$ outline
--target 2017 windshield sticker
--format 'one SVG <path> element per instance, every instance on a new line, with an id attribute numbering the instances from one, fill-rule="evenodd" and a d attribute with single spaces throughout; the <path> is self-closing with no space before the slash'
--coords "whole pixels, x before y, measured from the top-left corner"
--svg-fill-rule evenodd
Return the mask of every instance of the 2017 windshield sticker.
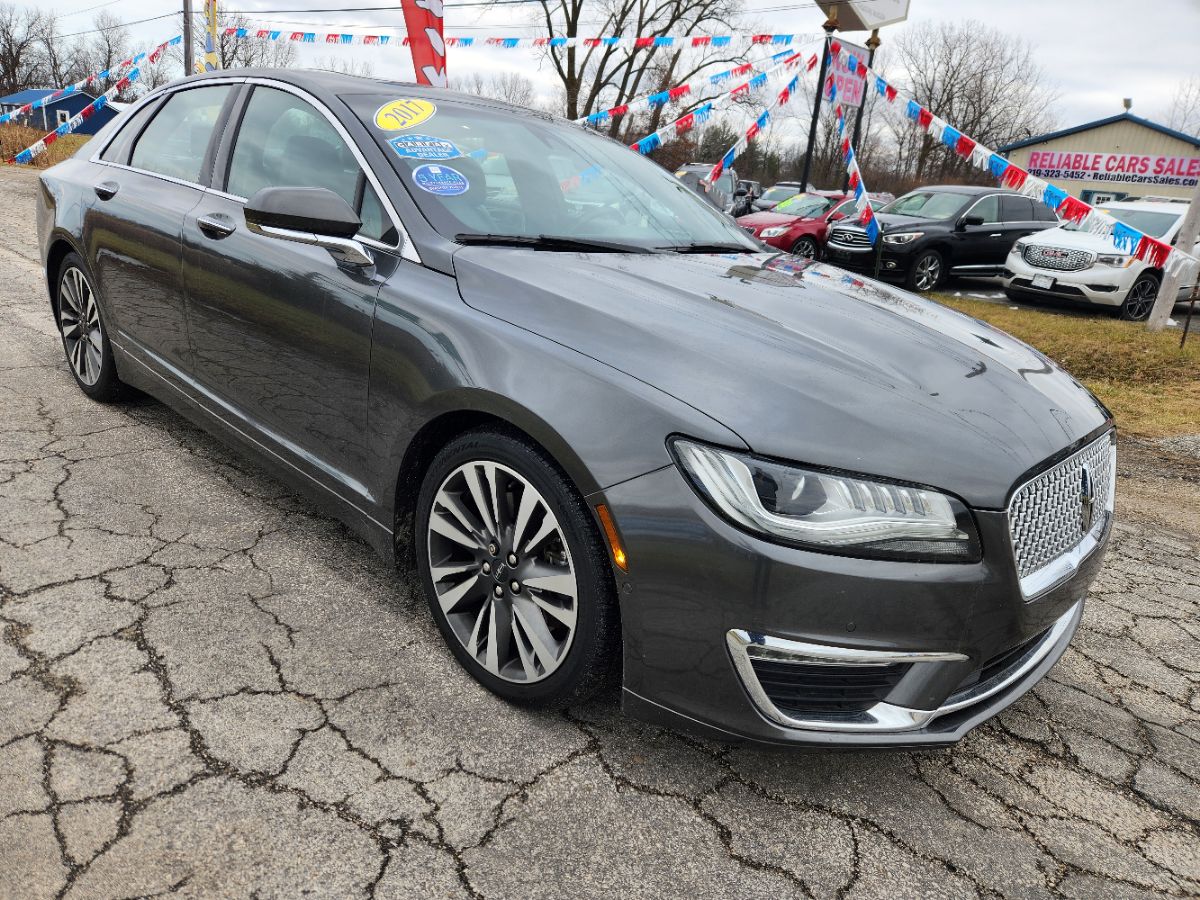
<path id="1" fill-rule="evenodd" d="M 448 166 L 428 164 L 417 167 L 412 173 L 412 178 L 417 187 L 429 193 L 441 196 L 456 196 L 465 193 L 469 188 L 469 181 L 463 174 Z"/>
<path id="2" fill-rule="evenodd" d="M 458 147 L 451 141 L 423 134 L 413 134 L 396 136 L 388 139 L 388 143 L 399 156 L 407 158 L 430 160 L 447 159 L 458 157 L 463 155 Z"/>
<path id="3" fill-rule="evenodd" d="M 382 105 L 375 114 L 375 125 L 384 131 L 396 131 L 408 129 L 424 122 L 433 117 L 437 111 L 435 104 L 426 100 L 411 98 L 398 98 Z"/>

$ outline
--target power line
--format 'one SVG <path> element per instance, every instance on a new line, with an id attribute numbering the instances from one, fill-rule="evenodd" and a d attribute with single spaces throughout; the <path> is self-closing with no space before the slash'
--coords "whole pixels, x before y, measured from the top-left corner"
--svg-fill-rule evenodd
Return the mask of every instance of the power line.
<path id="1" fill-rule="evenodd" d="M 72 17 L 84 13 L 110 6 L 123 1 L 121 0 L 107 0 L 107 2 L 94 5 L 70 12 L 60 14 L 56 13 L 56 18 L 60 19 Z"/>
<path id="2" fill-rule="evenodd" d="M 172 12 L 129 22 L 122 22 L 102 28 L 96 28 L 88 30 L 59 35 L 57 37 L 62 38 L 86 35 L 104 32 L 168 18 L 172 18 L 181 14 L 180 9 Z"/>

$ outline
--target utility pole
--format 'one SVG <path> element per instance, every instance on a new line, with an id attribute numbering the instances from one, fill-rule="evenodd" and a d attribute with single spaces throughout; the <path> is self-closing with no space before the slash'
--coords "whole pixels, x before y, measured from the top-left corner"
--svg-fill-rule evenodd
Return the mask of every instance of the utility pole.
<path id="1" fill-rule="evenodd" d="M 1163 330 L 1176 302 L 1182 277 L 1193 279 L 1200 278 L 1200 272 L 1195 264 L 1190 264 L 1175 273 L 1165 272 L 1161 282 L 1157 298 L 1147 323 L 1148 330 L 1154 332 Z M 1174 242 L 1176 248 L 1186 253 L 1194 255 L 1197 240 L 1200 235 L 1200 178 L 1197 185 Z"/>
<path id="2" fill-rule="evenodd" d="M 837 27 L 837 8 L 836 4 L 831 4 L 826 22 L 822 27 L 826 33 L 815 95 L 808 139 L 801 179 L 803 190 L 807 191 L 811 172 L 811 166 L 818 125 L 819 115 L 823 101 L 823 96 L 830 52 L 830 44 L 832 36 Z"/>
<path id="3" fill-rule="evenodd" d="M 184 77 L 194 74 L 195 68 L 193 28 L 193 19 L 192 0 L 183 0 L 183 51 Z"/>
<path id="4" fill-rule="evenodd" d="M 864 82 L 863 97 L 856 114 L 852 137 L 852 145 L 858 154 L 860 134 L 864 111 L 871 89 L 869 85 Z M 870 37 L 866 43 L 868 50 L 868 68 L 873 65 L 876 52 L 880 44 L 879 29 L 873 29 Z M 849 188 L 849 175 L 847 171 L 843 183 L 843 192 L 847 192 Z"/>

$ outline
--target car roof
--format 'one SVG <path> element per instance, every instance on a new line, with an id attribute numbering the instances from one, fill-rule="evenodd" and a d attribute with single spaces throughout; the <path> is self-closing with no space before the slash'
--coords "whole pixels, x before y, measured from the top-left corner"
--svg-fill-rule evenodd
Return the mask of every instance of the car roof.
<path id="1" fill-rule="evenodd" d="M 1099 205 L 1104 209 L 1113 209 L 1137 211 L 1167 213 L 1172 213 L 1181 216 L 1186 212 L 1189 204 L 1180 204 L 1164 201 L 1113 201 Z"/>
<path id="2" fill-rule="evenodd" d="M 1014 192 L 990 186 L 966 185 L 926 185 L 911 190 L 906 193 L 929 192 L 941 192 L 956 193 L 968 195 L 977 195 L 989 193 L 1014 193 Z"/>

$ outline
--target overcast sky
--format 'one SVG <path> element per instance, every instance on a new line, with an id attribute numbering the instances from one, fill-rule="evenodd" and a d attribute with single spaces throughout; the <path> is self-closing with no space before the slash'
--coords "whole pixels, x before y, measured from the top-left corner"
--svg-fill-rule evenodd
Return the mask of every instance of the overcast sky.
<path id="1" fill-rule="evenodd" d="M 915 0 L 911 0 L 909 21 L 975 20 L 1031 42 L 1040 53 L 1040 62 L 1062 98 L 1055 112 L 1058 123 L 1065 127 L 1120 112 L 1122 97 L 1134 98 L 1134 112 L 1151 119 L 1164 119 L 1172 94 L 1181 81 L 1200 72 L 1200 0 Z M 223 9 L 245 10 L 253 23 L 293 30 L 377 32 L 403 33 L 403 19 L 398 7 L 369 13 L 249 13 L 259 10 L 385 5 L 385 0 L 362 0 L 341 4 L 327 0 L 226 0 Z M 473 71 L 518 70 L 528 75 L 547 94 L 553 89 L 554 79 L 540 67 L 534 50 L 451 49 L 448 65 L 451 75 Z M 448 8 L 446 12 L 446 32 L 481 37 L 499 34 L 536 35 L 531 12 L 516 5 L 485 10 Z M 51 6 L 60 14 L 63 33 L 86 30 L 100 5 L 129 22 L 170 12 L 180 0 L 61 0 Z M 765 31 L 780 33 L 818 33 L 825 16 L 814 4 L 798 0 L 746 0 L 747 15 Z M 333 54 L 371 59 L 376 76 L 412 80 L 412 65 L 407 49 L 397 44 L 389 47 L 356 46 L 303 48 L 302 62 Z M 173 17 L 130 27 L 141 46 L 172 35 Z M 882 54 L 908 24 L 884 28 Z M 754 13 L 756 9 L 776 8 L 785 4 L 799 7 L 786 12 Z M 865 39 L 866 34 L 846 35 L 851 39 Z M 193 0 L 198 11 L 204 0 Z"/>

